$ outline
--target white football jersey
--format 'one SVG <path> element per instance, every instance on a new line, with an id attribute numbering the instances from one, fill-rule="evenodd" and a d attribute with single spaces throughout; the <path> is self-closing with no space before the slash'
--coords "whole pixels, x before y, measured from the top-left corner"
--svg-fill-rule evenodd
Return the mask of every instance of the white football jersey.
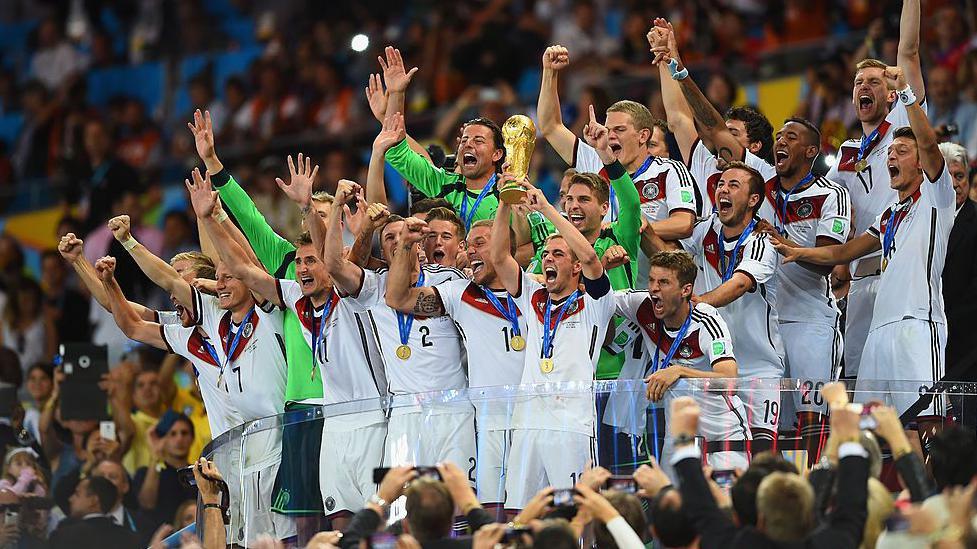
<path id="1" fill-rule="evenodd" d="M 174 311 L 159 311 L 154 311 L 155 318 L 155 322 L 161 325 L 174 324 L 182 324 L 182 321 L 178 312 Z"/>
<path id="2" fill-rule="evenodd" d="M 898 201 L 898 192 L 891 188 L 887 163 L 888 149 L 892 142 L 894 131 L 899 128 L 909 126 L 908 114 L 904 105 L 896 100 L 879 128 L 879 134 L 872 144 L 867 147 L 867 153 L 864 158 L 867 162 L 865 169 L 860 172 L 856 171 L 856 166 L 861 139 L 852 139 L 845 142 L 840 147 L 835 164 L 829 170 L 827 178 L 848 188 L 852 205 L 853 217 L 852 221 L 855 234 L 862 234 L 872 227 L 880 213 L 888 207 Z M 921 107 L 926 110 L 925 100 Z"/>
<path id="3" fill-rule="evenodd" d="M 347 430 L 383 422 L 384 418 L 379 406 L 379 399 L 386 386 L 381 365 L 372 363 L 367 340 L 362 333 L 354 311 L 348 299 L 341 299 L 334 290 L 330 292 L 329 308 L 323 340 L 319 343 L 320 332 L 326 306 L 315 307 L 311 299 L 303 294 L 300 284 L 295 280 L 276 279 L 279 298 L 299 319 L 305 341 L 313 351 L 310 359 L 314 360 L 323 385 L 323 395 L 322 404 L 330 405 L 368 399 L 371 412 L 348 414 L 328 419 L 330 426 L 340 426 Z M 313 349 L 313 333 L 318 347 Z"/>
<path id="4" fill-rule="evenodd" d="M 588 384 L 592 383 L 604 338 L 615 309 L 614 297 L 605 273 L 603 280 L 589 281 L 581 279 L 590 289 L 567 306 L 561 323 L 556 324 L 559 313 L 566 301 L 552 302 L 551 327 L 556 326 L 552 346 L 552 370 L 544 371 L 543 329 L 548 293 L 545 287 L 528 274 L 522 273 L 520 293 L 512 298 L 526 318 L 526 340 L 525 363 L 521 380 L 521 384 L 540 384 L 558 382 L 580 382 L 579 389 L 588 393 L 584 396 L 559 396 L 533 397 L 517 403 L 514 413 L 513 428 L 565 431 L 593 435 L 595 412 L 593 396 Z M 607 294 L 594 296 L 589 293 L 595 285 L 607 284 Z"/>
<path id="5" fill-rule="evenodd" d="M 218 387 L 218 378 L 220 366 L 221 354 L 207 337 L 201 334 L 196 327 L 185 327 L 180 324 L 168 323 L 160 325 L 160 334 L 169 352 L 176 354 L 190 361 L 197 381 L 207 414 L 212 436 L 215 438 L 244 422 L 237 410 L 231 404 L 228 390 L 224 387 Z M 210 354 L 212 350 L 217 358 Z"/>
<path id="6" fill-rule="evenodd" d="M 691 175 L 685 165 L 672 159 L 650 156 L 648 163 L 631 176 L 640 197 L 642 214 L 651 222 L 666 219 L 673 210 L 687 210 L 697 216 L 700 214 L 700 204 L 696 195 L 697 191 Z M 573 167 L 580 172 L 600 174 L 605 180 L 610 181 L 605 168 L 595 149 L 578 138 L 575 145 Z M 613 215 L 618 205 L 612 203 L 608 221 L 617 220 Z"/>
<path id="7" fill-rule="evenodd" d="M 784 372 L 784 352 L 777 315 L 776 272 L 781 259 L 765 234 L 752 232 L 745 240 L 737 252 L 733 272 L 743 272 L 753 280 L 754 287 L 737 299 L 718 310 L 731 327 L 732 339 L 740 364 L 738 375 L 743 378 L 780 378 Z M 726 239 L 722 234 L 722 225 L 716 213 L 695 225 L 692 237 L 681 242 L 695 259 L 700 271 L 695 281 L 702 284 L 701 293 L 711 291 L 723 284 L 723 267 L 729 268 L 739 237 Z"/>
<path id="8" fill-rule="evenodd" d="M 401 345 L 400 332 L 397 313 L 385 304 L 385 296 L 388 271 L 384 269 L 377 271 L 363 269 L 363 279 L 359 291 L 346 299 L 356 311 L 369 312 L 384 362 L 387 381 L 386 392 L 393 395 L 422 393 L 466 388 L 468 383 L 462 363 L 462 349 L 459 334 L 451 318 L 444 316 L 430 318 L 415 316 L 406 344 L 410 349 L 410 355 L 406 360 L 397 357 L 397 348 Z M 452 280 L 465 278 L 461 272 L 453 268 L 427 264 L 423 268 L 425 278 L 424 285 L 431 286 Z M 392 414 L 405 413 L 406 409 L 394 409 Z"/>
<path id="9" fill-rule="evenodd" d="M 803 188 L 792 192 L 785 206 L 782 195 L 779 191 L 779 176 L 767 181 L 768 200 L 776 205 L 776 225 L 786 227 L 787 237 L 802 247 L 814 247 L 818 236 L 825 236 L 840 244 L 846 241 L 851 228 L 850 199 L 845 188 L 822 177 L 815 178 Z M 840 314 L 827 276 L 817 273 L 795 263 L 782 264 L 778 272 L 777 302 L 779 321 L 784 322 L 815 322 L 834 326 Z M 786 211 L 786 222 L 782 220 Z"/>
<path id="10" fill-rule="evenodd" d="M 712 154 L 702 141 L 697 138 L 691 152 L 688 167 L 695 181 L 702 204 L 700 217 L 706 218 L 715 210 L 715 195 L 722 172 L 719 168 L 716 156 Z M 749 151 L 745 151 L 743 162 L 759 172 L 765 182 L 773 178 L 776 174 L 774 167 Z M 765 195 L 758 214 L 763 219 L 773 222 L 773 207 Z"/>
<path id="11" fill-rule="evenodd" d="M 930 181 L 926 174 L 919 189 L 904 201 L 892 205 L 881 214 L 868 232 L 882 240 L 890 223 L 895 227 L 894 242 L 887 255 L 883 249 L 883 271 L 880 278 L 870 330 L 906 318 L 913 318 L 945 324 L 946 319 L 942 294 L 942 277 L 949 237 L 955 218 L 955 195 L 949 170 L 945 164 L 936 181 Z"/>
<path id="12" fill-rule="evenodd" d="M 525 349 L 517 350 L 512 347 L 513 324 L 489 302 L 484 293 L 485 289 L 469 280 L 460 279 L 447 281 L 432 287 L 440 298 L 446 313 L 454 321 L 460 332 L 467 352 L 469 385 L 474 404 L 478 412 L 477 423 L 480 429 L 509 429 L 509 416 L 506 405 L 498 402 L 479 402 L 477 388 L 519 384 L 523 373 Z M 513 304 L 518 317 L 517 322 L 520 336 L 525 343 L 527 335 L 526 320 L 518 306 Z M 508 307 L 507 294 L 504 290 L 491 290 L 503 307 Z"/>

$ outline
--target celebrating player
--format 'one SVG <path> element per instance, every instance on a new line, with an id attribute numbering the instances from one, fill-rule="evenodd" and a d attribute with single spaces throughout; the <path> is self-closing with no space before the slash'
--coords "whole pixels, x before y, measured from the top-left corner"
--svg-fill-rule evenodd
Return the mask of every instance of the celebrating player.
<path id="1" fill-rule="evenodd" d="M 647 349 L 653 350 L 653 359 L 649 364 L 646 378 L 648 399 L 655 402 L 672 399 L 676 392 L 668 390 L 682 378 L 735 378 L 738 370 L 729 329 L 717 309 L 705 303 L 691 304 L 697 268 L 689 253 L 678 251 L 662 251 L 651 256 L 651 271 L 647 291 L 617 292 L 616 297 L 617 312 L 640 326 Z M 716 468 L 746 467 L 747 442 L 751 437 L 743 405 L 738 396 L 722 391 L 701 390 L 699 386 L 692 394 L 708 419 L 700 425 L 700 434 L 707 442 L 706 452 L 710 454 L 710 463 Z M 670 438 L 665 441 L 664 454 L 670 450 L 672 443 Z"/>
<path id="2" fill-rule="evenodd" d="M 895 129 L 909 125 L 907 110 L 896 98 L 896 90 L 887 88 L 884 73 L 887 64 L 874 59 L 864 59 L 857 64 L 852 91 L 852 103 L 863 132 L 862 138 L 849 140 L 842 144 L 835 164 L 829 171 L 826 177 L 845 186 L 848 190 L 852 201 L 854 234 L 861 234 L 870 229 L 879 214 L 897 200 L 897 194 L 888 183 L 888 150 L 893 141 Z M 836 269 L 836 273 L 851 281 L 847 302 L 844 359 L 846 375 L 853 377 L 858 373 L 865 342 L 870 328 L 873 324 L 872 314 L 879 284 L 881 256 L 875 252 L 851 264 L 850 269 Z M 908 82 L 925 110 L 925 90 L 919 54 L 920 0 L 903 0 L 900 23 L 897 56 L 897 66 L 902 69 Z"/>
<path id="3" fill-rule="evenodd" d="M 955 209 L 955 195 L 950 174 L 938 146 L 935 133 L 901 67 L 889 67 L 883 72 L 888 88 L 898 90 L 898 100 L 906 110 L 911 126 L 894 129 L 892 144 L 888 147 L 887 168 L 891 186 L 898 194 L 898 200 L 881 214 L 866 232 L 844 244 L 815 248 L 797 247 L 789 242 L 776 245 L 787 261 L 802 261 L 826 265 L 843 264 L 882 250 L 881 275 L 869 333 L 858 376 L 859 390 L 855 393 L 861 400 L 886 399 L 902 414 L 917 400 L 917 393 L 893 380 L 918 380 L 926 386 L 942 378 L 944 371 L 943 355 L 946 337 L 946 321 L 942 297 L 942 271 Z M 923 414 L 944 414 L 944 404 L 937 396 Z"/>
<path id="4" fill-rule="evenodd" d="M 340 295 L 354 310 L 370 313 L 376 325 L 378 342 L 384 360 L 387 382 L 386 391 L 395 396 L 466 388 L 467 380 L 462 361 L 458 330 L 448 317 L 398 312 L 386 305 L 384 298 L 390 272 L 386 270 L 373 271 L 361 268 L 343 257 L 339 216 L 342 206 L 360 192 L 359 184 L 342 180 L 338 183 L 336 197 L 323 244 L 323 259 Z M 391 411 L 383 461 L 388 465 L 427 465 L 448 460 L 462 467 L 475 459 L 472 404 L 466 401 L 438 404 L 425 409 L 415 406 L 396 407 Z M 390 215 L 380 230 L 380 240 L 384 258 L 390 261 L 400 254 L 416 254 L 417 242 L 407 245 L 399 239 L 405 222 L 400 216 Z M 427 286 L 464 278 L 459 270 L 430 264 L 420 265 L 414 256 L 409 279 L 412 285 Z M 313 233 L 314 243 L 320 237 Z"/>

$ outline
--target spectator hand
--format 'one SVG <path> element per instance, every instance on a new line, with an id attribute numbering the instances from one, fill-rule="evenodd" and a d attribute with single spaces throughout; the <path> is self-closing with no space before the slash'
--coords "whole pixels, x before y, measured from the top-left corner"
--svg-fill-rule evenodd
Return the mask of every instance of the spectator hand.
<path id="1" fill-rule="evenodd" d="M 111 218 L 108 222 L 108 227 L 117 241 L 122 242 L 128 240 L 131 236 L 131 226 L 130 217 L 127 215 L 121 215 Z"/>
<path id="2" fill-rule="evenodd" d="M 860 413 L 849 406 L 831 406 L 829 418 L 832 436 L 837 436 L 840 442 L 853 441 L 857 442 L 860 438 Z"/>
<path id="3" fill-rule="evenodd" d="M 506 525 L 499 523 L 490 523 L 480 528 L 475 534 L 472 541 L 472 549 L 494 549 L 500 542 L 506 530 Z"/>
<path id="4" fill-rule="evenodd" d="M 290 177 L 288 184 L 279 178 L 276 178 L 276 182 L 281 190 L 285 193 L 288 198 L 304 209 L 309 207 L 311 203 L 311 197 L 319 166 L 315 164 L 314 169 L 311 164 L 311 158 L 307 156 L 303 158 L 303 153 L 298 153 L 297 166 L 293 163 L 292 155 L 287 156 L 287 161 Z"/>
<path id="5" fill-rule="evenodd" d="M 849 402 L 848 395 L 844 384 L 840 382 L 832 382 L 823 386 L 821 393 L 829 407 L 834 406 L 846 406 Z"/>
<path id="6" fill-rule="evenodd" d="M 73 264 L 83 254 L 83 241 L 74 234 L 69 232 L 62 237 L 58 246 L 58 250 L 65 260 Z"/>
<path id="7" fill-rule="evenodd" d="M 375 152 L 385 152 L 406 138 L 406 129 L 403 114 L 399 112 L 393 113 L 387 113 L 382 122 L 382 128 L 375 139 L 373 147 Z"/>
<path id="8" fill-rule="evenodd" d="M 550 70 L 558 73 L 569 65 L 569 56 L 567 48 L 559 45 L 554 45 L 546 48 L 542 58 L 542 67 L 544 71 Z"/>
<path id="9" fill-rule="evenodd" d="M 110 256 L 106 256 L 97 260 L 94 266 L 98 278 L 103 282 L 110 282 L 113 278 L 116 265 L 116 259 Z"/>
<path id="10" fill-rule="evenodd" d="M 216 465 L 212 462 L 204 458 L 200 458 L 193 469 L 193 473 L 197 484 L 201 499 L 205 503 L 212 503 L 221 504 L 222 495 L 220 484 L 211 479 L 222 479 L 221 474 Z"/>
<path id="11" fill-rule="evenodd" d="M 454 463 L 448 462 L 444 462 L 437 465 L 437 468 L 441 476 L 443 482 L 451 495 L 454 502 L 463 512 L 469 511 L 473 507 L 479 505 L 476 495 L 466 474 L 458 467 Z"/>
<path id="12" fill-rule="evenodd" d="M 378 60 L 383 70 L 383 78 L 389 93 L 404 93 L 409 85 L 413 77 L 419 69 L 415 67 L 407 71 L 400 50 L 388 45 L 385 49 L 386 60 L 382 57 L 378 56 Z"/>
<path id="13" fill-rule="evenodd" d="M 319 532 L 312 537 L 307 544 L 306 549 L 330 549 L 338 546 L 343 535 L 340 531 L 334 531 L 327 531 Z"/>
<path id="14" fill-rule="evenodd" d="M 0 545 L 5 547 L 12 546 L 16 548 L 20 533 L 18 524 L 13 523 L 11 524 L 5 524 L 0 527 Z"/>
<path id="15" fill-rule="evenodd" d="M 590 512 L 593 517 L 605 524 L 620 515 L 610 502 L 599 493 L 582 483 L 577 483 L 576 488 L 577 494 L 573 498 L 581 508 Z"/>
<path id="16" fill-rule="evenodd" d="M 669 427 L 670 434 L 673 438 L 682 435 L 695 436 L 698 431 L 698 426 L 700 414 L 700 410 L 696 402 L 690 397 L 684 396 L 676 398 L 671 402 L 670 413 L 671 421 Z"/>
<path id="17" fill-rule="evenodd" d="M 391 467 L 388 472 L 381 482 L 378 491 L 378 496 L 389 504 L 401 496 L 407 483 L 413 480 L 417 477 L 417 473 L 412 466 Z"/>
<path id="18" fill-rule="evenodd" d="M 168 523 L 164 523 L 156 530 L 152 537 L 149 545 L 149 549 L 165 549 L 166 547 L 163 542 L 166 538 L 174 532 L 174 529 L 172 525 Z"/>
<path id="19" fill-rule="evenodd" d="M 535 494 L 525 505 L 520 513 L 515 517 L 514 522 L 521 524 L 526 524 L 544 515 L 547 511 L 551 503 L 554 489 L 553 487 L 546 487 Z"/>
<path id="20" fill-rule="evenodd" d="M 672 485 L 671 480 L 660 467 L 654 456 L 650 456 L 650 465 L 642 465 L 634 472 L 633 477 L 641 489 L 638 495 L 647 498 L 655 498 L 666 487 Z"/>
<path id="21" fill-rule="evenodd" d="M 612 475 L 610 471 L 602 467 L 587 468 L 580 476 L 579 483 L 584 484 L 591 488 L 593 490 L 600 490 Z"/>
<path id="22" fill-rule="evenodd" d="M 894 454 L 898 455 L 901 452 L 911 451 L 911 445 L 906 435 L 904 427 L 895 409 L 888 406 L 877 406 L 870 413 L 875 420 L 877 425 L 874 430 L 880 436 L 885 439 L 888 443 Z"/>
<path id="23" fill-rule="evenodd" d="M 164 438 L 157 435 L 155 430 L 157 425 L 153 424 L 146 432 L 146 436 L 152 457 L 156 460 L 162 460 L 164 447 Z"/>
<path id="24" fill-rule="evenodd" d="M 192 172 L 192 184 L 189 179 L 185 180 L 185 184 L 189 192 L 192 205 L 195 213 L 199 219 L 205 219 L 211 216 L 216 206 L 218 193 L 214 191 L 212 187 L 209 173 L 201 174 L 199 168 L 195 168 Z"/>
<path id="25" fill-rule="evenodd" d="M 396 545 L 396 549 L 421 549 L 421 544 L 414 538 L 408 534 L 402 534 L 397 540 Z"/>

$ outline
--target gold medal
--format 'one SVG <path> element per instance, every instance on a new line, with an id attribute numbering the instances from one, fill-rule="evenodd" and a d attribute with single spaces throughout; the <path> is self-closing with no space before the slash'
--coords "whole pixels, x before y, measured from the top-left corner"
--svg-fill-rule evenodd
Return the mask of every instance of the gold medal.
<path id="1" fill-rule="evenodd" d="M 513 335 L 510 339 L 510 347 L 515 351 L 522 351 L 525 347 L 526 343 L 524 338 L 519 335 Z"/>
<path id="2" fill-rule="evenodd" d="M 886 269 L 888 264 L 888 260 L 887 258 L 883 258 L 881 264 L 881 270 L 883 273 Z"/>
<path id="3" fill-rule="evenodd" d="M 409 346 L 405 344 L 397 346 L 396 353 L 397 357 L 402 360 L 406 360 L 410 358 L 411 354 L 411 350 Z"/>
<path id="4" fill-rule="evenodd" d="M 552 359 L 548 358 L 544 358 L 540 360 L 540 369 L 542 373 L 546 374 L 551 373 L 554 369 L 554 363 Z"/>
<path id="5" fill-rule="evenodd" d="M 866 159 L 863 159 L 856 162 L 855 167 L 856 172 L 860 172 L 864 171 L 867 167 L 868 163 Z"/>

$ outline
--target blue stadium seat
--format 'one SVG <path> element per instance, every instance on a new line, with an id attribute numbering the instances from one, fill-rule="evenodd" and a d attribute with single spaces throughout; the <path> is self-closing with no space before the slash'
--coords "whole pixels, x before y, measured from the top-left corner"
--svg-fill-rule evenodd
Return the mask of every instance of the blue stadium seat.
<path id="1" fill-rule="evenodd" d="M 0 117 L 0 141 L 6 142 L 8 151 L 10 151 L 19 134 L 21 128 L 23 124 L 23 114 L 19 113 L 9 113 Z"/>
<path id="2" fill-rule="evenodd" d="M 214 67 L 214 85 L 218 96 L 223 97 L 223 88 L 226 80 L 232 76 L 246 74 L 251 65 L 261 54 L 261 48 L 257 46 L 244 48 L 234 51 L 215 55 L 213 59 Z"/>
<path id="3" fill-rule="evenodd" d="M 30 34 L 39 23 L 35 20 L 28 20 L 9 23 L 4 23 L 0 24 L 0 50 L 5 51 L 19 50 L 24 51 L 27 45 L 27 39 Z"/>
<path id="4" fill-rule="evenodd" d="M 144 103 L 148 113 L 157 110 L 163 98 L 165 81 L 165 70 L 162 63 L 154 62 L 137 65 L 113 67 L 94 70 L 89 73 L 87 81 L 88 87 L 88 100 L 98 106 L 105 106 L 110 98 L 122 95 L 137 98 Z"/>
<path id="5" fill-rule="evenodd" d="M 256 43 L 254 21 L 248 18 L 240 17 L 223 18 L 220 23 L 221 30 L 233 41 L 243 45 L 250 45 Z"/>

